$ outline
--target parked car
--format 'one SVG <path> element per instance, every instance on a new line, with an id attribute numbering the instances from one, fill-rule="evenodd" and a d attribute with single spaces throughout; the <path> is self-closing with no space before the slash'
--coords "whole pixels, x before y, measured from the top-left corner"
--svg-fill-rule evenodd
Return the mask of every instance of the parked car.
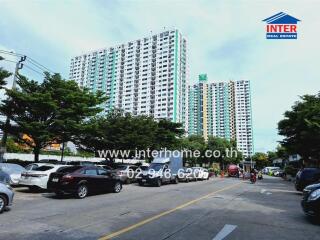
<path id="1" fill-rule="evenodd" d="M 81 199 L 86 197 L 89 193 L 93 192 L 112 191 L 116 193 L 120 193 L 122 186 L 120 179 L 110 171 L 98 166 L 66 166 L 55 172 L 50 174 L 48 185 L 48 189 L 56 193 L 57 195 L 61 195 L 65 193 L 70 193 Z"/>
<path id="2" fill-rule="evenodd" d="M 11 187 L 10 186 L 3 183 L 0 183 L 0 213 L 2 213 L 5 209 L 8 206 L 12 205 L 14 194 L 14 193 Z"/>
<path id="3" fill-rule="evenodd" d="M 5 163 L 0 163 L 0 181 L 5 182 L 13 186 L 17 186 L 19 182 L 21 175 L 22 172 L 25 171 L 25 168 L 17 164 Z"/>
<path id="4" fill-rule="evenodd" d="M 35 170 L 39 167 L 44 165 L 48 165 L 48 163 L 40 162 L 36 163 L 33 163 L 29 164 L 24 168 L 28 171 L 33 170 Z"/>
<path id="5" fill-rule="evenodd" d="M 268 174 L 271 172 L 269 171 L 280 170 L 280 167 L 266 167 L 262 169 L 262 173 L 264 174 Z"/>
<path id="6" fill-rule="evenodd" d="M 319 218 L 320 220 L 320 183 L 316 184 L 315 184 L 307 186 L 303 191 L 303 198 L 301 202 L 302 207 L 304 212 L 309 216 Z"/>
<path id="7" fill-rule="evenodd" d="M 37 168 L 23 172 L 19 181 L 19 185 L 29 187 L 30 190 L 45 189 L 47 189 L 47 184 L 49 179 L 50 173 L 55 172 L 62 167 L 65 167 L 65 165 L 61 165 L 49 164 L 45 163 L 43 164 L 39 164 Z"/>
<path id="8" fill-rule="evenodd" d="M 295 185 L 297 191 L 301 191 L 307 186 L 315 183 L 320 180 L 320 168 L 305 168 L 299 171 L 298 172 L 296 176 Z"/>
<path id="9" fill-rule="evenodd" d="M 138 167 L 137 171 L 142 171 L 140 172 L 145 171 L 149 168 L 149 164 L 148 166 L 146 165 L 142 165 Z"/>
<path id="10" fill-rule="evenodd" d="M 200 167 L 194 167 L 192 168 L 193 170 L 194 175 L 196 179 L 197 180 L 208 180 L 209 178 L 209 173 L 207 169 Z"/>
<path id="11" fill-rule="evenodd" d="M 280 169 L 278 170 L 276 170 L 272 171 L 272 175 L 276 177 L 282 177 L 284 173 L 284 171 Z"/>
<path id="12" fill-rule="evenodd" d="M 117 175 L 118 175 L 122 183 L 130 184 L 131 182 L 135 182 L 136 180 L 137 171 L 138 167 L 134 165 L 118 165 L 115 170 Z"/>
<path id="13" fill-rule="evenodd" d="M 189 168 L 183 167 L 185 168 L 180 169 L 178 172 L 179 181 L 184 182 L 186 182 L 195 181 L 196 179 L 195 175 L 192 169 L 193 168 Z"/>
<path id="14" fill-rule="evenodd" d="M 237 165 L 231 164 L 228 166 L 227 172 L 228 170 L 228 176 L 233 177 L 239 177 L 239 167 Z"/>
<path id="15" fill-rule="evenodd" d="M 44 163 L 57 164 L 61 164 L 62 162 L 56 159 L 52 159 L 48 158 L 49 159 L 41 159 L 40 158 L 39 163 Z"/>
<path id="16" fill-rule="evenodd" d="M 65 161 L 65 165 L 81 166 L 94 166 L 95 164 L 94 162 L 88 161 Z"/>

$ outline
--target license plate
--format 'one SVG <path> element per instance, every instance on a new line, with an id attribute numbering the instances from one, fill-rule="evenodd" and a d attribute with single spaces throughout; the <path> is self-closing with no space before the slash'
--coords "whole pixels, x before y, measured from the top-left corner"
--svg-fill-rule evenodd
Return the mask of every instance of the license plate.
<path id="1" fill-rule="evenodd" d="M 54 178 L 53 177 L 52 182 L 58 182 L 60 180 L 58 178 Z"/>
<path id="2" fill-rule="evenodd" d="M 142 182 L 146 182 L 146 179 L 142 179 Z"/>

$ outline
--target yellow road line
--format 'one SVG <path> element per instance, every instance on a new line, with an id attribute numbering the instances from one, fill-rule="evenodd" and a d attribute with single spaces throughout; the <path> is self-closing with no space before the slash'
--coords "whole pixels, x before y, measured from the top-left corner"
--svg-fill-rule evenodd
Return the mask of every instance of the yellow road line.
<path id="1" fill-rule="evenodd" d="M 174 208 L 170 210 L 168 210 L 152 217 L 146 219 L 130 226 L 109 234 L 101 237 L 99 240 L 108 240 L 112 238 L 116 237 L 122 234 L 130 231 L 148 223 L 157 219 L 164 216 L 183 208 L 184 208 L 193 204 L 197 202 L 207 198 L 217 193 L 233 188 L 241 184 L 242 182 L 235 184 L 210 193 L 201 197 L 185 203 Z"/>

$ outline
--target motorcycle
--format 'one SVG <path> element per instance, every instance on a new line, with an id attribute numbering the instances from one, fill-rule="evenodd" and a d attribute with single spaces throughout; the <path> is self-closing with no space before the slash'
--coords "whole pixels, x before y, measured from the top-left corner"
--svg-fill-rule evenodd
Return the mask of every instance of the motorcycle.
<path id="1" fill-rule="evenodd" d="M 251 183 L 254 184 L 256 181 L 256 175 L 253 173 L 251 173 L 250 178 Z"/>

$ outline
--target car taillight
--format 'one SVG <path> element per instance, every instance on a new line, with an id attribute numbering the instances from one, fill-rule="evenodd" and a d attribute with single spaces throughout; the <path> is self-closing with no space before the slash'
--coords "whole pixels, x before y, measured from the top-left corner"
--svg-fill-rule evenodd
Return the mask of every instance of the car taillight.
<path id="1" fill-rule="evenodd" d="M 26 174 L 26 176 L 33 177 L 44 177 L 49 175 L 46 174 Z"/>
<path id="2" fill-rule="evenodd" d="M 72 176 L 68 174 L 62 177 L 63 180 L 68 180 L 66 181 L 71 180 L 73 179 L 73 176 Z"/>

